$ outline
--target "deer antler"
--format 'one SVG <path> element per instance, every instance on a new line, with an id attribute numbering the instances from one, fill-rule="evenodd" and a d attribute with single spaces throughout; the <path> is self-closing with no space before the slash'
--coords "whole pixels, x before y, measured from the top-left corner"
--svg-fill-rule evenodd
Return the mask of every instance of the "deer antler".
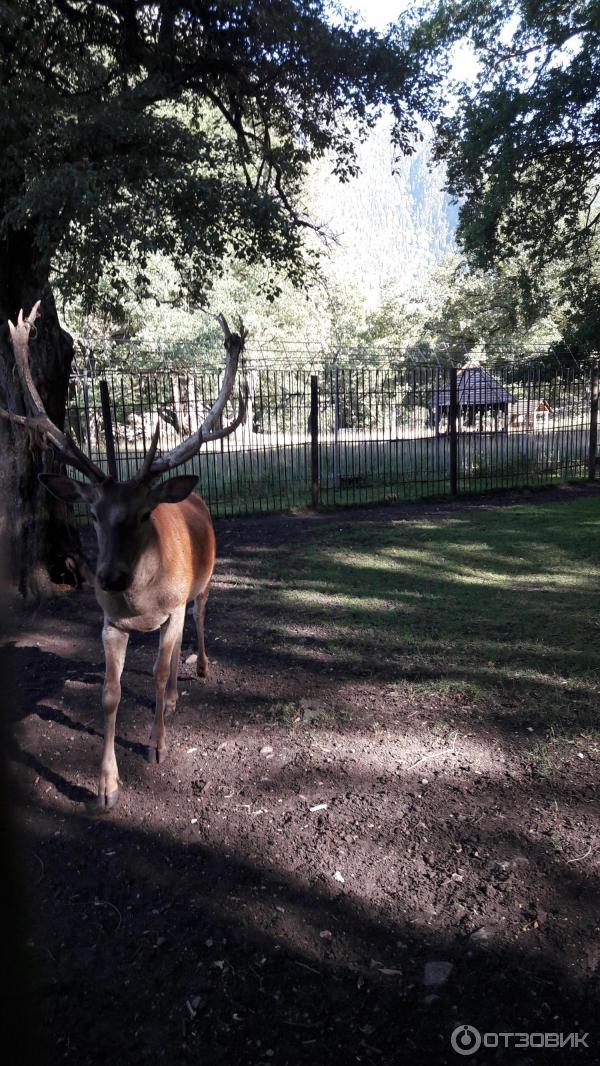
<path id="1" fill-rule="evenodd" d="M 150 476 L 150 472 L 154 459 L 157 448 L 160 432 L 160 418 L 156 426 L 150 445 L 142 466 L 136 474 L 136 478 L 141 481 L 144 480 Z"/>
<path id="2" fill-rule="evenodd" d="M 31 374 L 29 359 L 29 335 L 38 315 L 41 301 L 37 301 L 25 319 L 21 308 L 16 327 L 10 320 L 8 324 L 18 373 L 22 388 L 28 415 L 22 416 L 0 407 L 0 418 L 11 421 L 35 432 L 40 437 L 43 449 L 50 443 L 61 461 L 73 467 L 94 481 L 100 482 L 106 480 L 106 474 L 89 459 L 70 436 L 62 431 L 52 422 L 47 413 Z"/>
<path id="3" fill-rule="evenodd" d="M 220 314 L 218 319 L 224 334 L 227 359 L 222 384 L 217 398 L 207 414 L 202 424 L 196 432 L 169 452 L 155 459 L 159 428 L 158 424 L 144 463 L 137 476 L 144 479 L 149 479 L 160 475 L 187 461 L 195 455 L 206 441 L 220 439 L 234 432 L 244 420 L 246 415 L 248 389 L 240 390 L 239 408 L 236 418 L 223 429 L 212 430 L 212 426 L 218 421 L 232 393 L 238 368 L 239 358 L 244 346 L 245 332 L 242 325 L 240 334 L 231 332 L 224 316 Z"/>

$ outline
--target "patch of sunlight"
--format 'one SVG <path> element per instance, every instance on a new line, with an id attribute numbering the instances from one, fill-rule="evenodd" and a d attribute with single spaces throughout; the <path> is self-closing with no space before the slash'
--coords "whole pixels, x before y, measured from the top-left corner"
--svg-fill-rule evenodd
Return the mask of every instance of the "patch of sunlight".
<path id="1" fill-rule="evenodd" d="M 393 559 L 399 559 L 421 563 L 424 561 L 431 561 L 439 565 L 440 561 L 440 553 L 436 551 L 435 546 L 421 546 L 413 548 L 399 545 L 385 546 L 377 551 L 379 555 L 387 556 Z"/>
<path id="2" fill-rule="evenodd" d="M 419 519 L 411 519 L 401 518 L 390 521 L 389 525 L 409 527 L 411 529 L 421 529 L 429 531 L 433 530 L 438 531 L 449 526 L 468 526 L 470 521 L 469 517 L 453 517 L 448 514 L 444 514 L 439 520 Z"/>
<path id="3" fill-rule="evenodd" d="M 462 554 L 479 553 L 489 553 L 495 550 L 487 541 L 480 542 L 469 539 L 467 542 L 461 541 L 459 542 L 445 541 L 443 546 L 444 550 L 448 549 L 458 551 Z"/>
<path id="4" fill-rule="evenodd" d="M 398 571 L 400 567 L 369 553 L 365 553 L 361 555 L 337 551 L 328 553 L 328 561 L 338 565 L 371 570 Z"/>
<path id="5" fill-rule="evenodd" d="M 568 644 L 562 646 L 549 644 L 541 638 L 537 641 L 519 639 L 518 651 L 516 651 L 511 635 L 507 632 L 507 639 L 488 640 L 479 642 L 479 649 L 482 657 L 499 656 L 509 655 L 513 661 L 517 655 L 530 655 L 536 657 L 558 659 L 566 655 L 570 658 L 590 658 L 590 648 L 573 647 Z M 600 650 L 593 647 L 591 654 L 600 655 Z"/>
<path id="6" fill-rule="evenodd" d="M 253 544 L 251 545 L 240 545 L 236 550 L 246 555 L 273 553 L 279 550 L 276 546 L 258 545 Z"/>
<path id="7" fill-rule="evenodd" d="M 279 587 L 280 582 L 276 579 L 258 578 L 247 576 L 240 576 L 236 578 L 226 577 L 216 574 L 213 582 L 222 589 L 236 589 L 275 588 Z"/>
<path id="8" fill-rule="evenodd" d="M 392 640 L 394 648 L 398 640 L 398 635 L 392 608 L 385 613 L 384 618 L 378 619 L 375 625 L 369 626 L 355 623 L 341 624 L 338 619 L 342 614 L 334 618 L 328 617 L 326 624 L 322 627 L 293 623 L 287 624 L 279 622 L 277 626 L 277 639 L 287 639 L 309 638 L 322 641 L 330 646 L 337 645 L 345 658 L 354 658 L 358 661 L 363 657 L 365 644 L 376 642 L 381 650 L 381 642 L 386 641 L 388 645 Z M 402 638 L 403 652 L 417 653 L 423 646 L 423 642 L 407 633 Z M 437 642 L 431 646 L 439 650 L 440 646 Z"/>
<path id="9" fill-rule="evenodd" d="M 518 563 L 528 567 L 527 572 L 519 574 L 502 572 L 491 568 L 445 563 L 443 555 L 431 551 L 394 546 L 380 549 L 377 554 L 366 552 L 361 554 L 340 550 L 330 552 L 327 557 L 329 561 L 342 566 L 398 573 L 410 571 L 414 573 L 415 568 L 412 564 L 417 563 L 420 569 L 433 567 L 447 576 L 451 574 L 453 582 L 460 584 L 482 584 L 511 587 L 526 591 L 589 587 L 589 569 L 570 565 L 566 570 L 549 569 L 532 571 L 530 560 L 513 556 L 510 561 L 514 565 Z M 464 557 L 476 552 L 489 554 L 491 563 L 499 561 L 493 558 L 492 549 L 486 545 L 480 544 L 466 546 L 448 543 L 443 550 L 451 549 Z"/>
<path id="10" fill-rule="evenodd" d="M 598 684 L 581 677 L 566 677 L 556 672 L 548 672 L 541 669 L 532 668 L 528 669 L 521 666 L 512 669 L 506 664 L 484 664 L 479 662 L 473 668 L 477 675 L 479 681 L 486 681 L 495 687 L 508 681 L 512 684 L 526 683 L 530 686 L 543 686 L 546 690 L 553 688 L 557 690 L 564 689 L 589 695 L 598 695 Z M 451 677 L 454 669 L 450 666 L 446 666 L 446 676 Z M 537 698 L 547 695 L 547 692 L 537 694 Z M 464 651 L 468 651 L 469 645 L 464 644 Z M 462 673 L 461 667 L 458 673 Z"/>
<path id="11" fill-rule="evenodd" d="M 86 637 L 79 640 L 74 639 L 72 636 L 66 637 L 62 637 L 54 631 L 52 633 L 52 645 L 50 649 L 46 649 L 39 641 L 33 643 L 29 637 L 24 637 L 14 642 L 14 647 L 25 648 L 31 648 L 40 650 L 41 654 L 48 653 L 70 660 L 77 660 L 77 653 L 82 651 L 83 655 L 82 657 L 86 662 L 89 658 L 89 643 Z M 101 616 L 98 616 L 98 622 L 101 623 Z M 100 636 L 100 628 L 98 631 L 98 639 Z"/>
<path id="12" fill-rule="evenodd" d="M 347 759 L 352 765 L 352 774 L 365 777 L 375 773 L 389 774 L 395 777 L 422 775 L 427 772 L 428 763 L 449 776 L 464 773 L 466 763 L 470 769 L 477 769 L 496 779 L 504 778 L 504 762 L 499 746 L 488 741 L 484 735 L 476 736 L 452 730 L 445 740 L 432 733 L 415 733 L 410 721 L 406 722 L 404 730 L 402 718 L 398 714 L 394 727 L 386 728 L 384 746 L 376 735 L 371 738 L 359 731 L 337 732 L 331 734 L 335 739 L 335 763 Z M 348 682 L 340 685 L 338 695 L 343 698 L 345 692 L 351 697 L 354 692 L 354 683 Z M 324 731 L 312 747 L 328 746 L 327 740 L 328 734 Z M 369 709 L 376 713 L 376 704 L 372 704 Z"/>
<path id="13" fill-rule="evenodd" d="M 517 588 L 522 591 L 553 590 L 561 590 L 565 588 L 582 589 L 589 590 L 589 569 L 570 567 L 568 572 L 556 572 L 516 574 L 510 574 L 479 568 L 463 566 L 459 569 L 452 569 L 452 580 L 460 584 L 484 584 L 500 586 L 508 586 L 513 590 Z"/>
<path id="14" fill-rule="evenodd" d="M 281 589 L 281 598 L 290 602 L 304 604 L 308 607 L 318 606 L 336 608 L 341 607 L 358 610 L 371 610 L 385 612 L 394 612 L 398 610 L 398 604 L 385 599 L 374 597 L 351 596 L 343 593 L 326 593 L 313 589 Z M 412 610 L 412 607 L 402 607 L 403 611 Z"/>
<path id="15" fill-rule="evenodd" d="M 305 638 L 316 639 L 324 641 L 330 638 L 329 626 L 325 627 L 298 623 L 288 625 L 284 624 L 279 624 L 277 628 L 278 634 L 283 637 L 296 638 Z M 342 627 L 335 625 L 336 637 L 338 633 L 352 633 L 351 627 Z"/>
<path id="16" fill-rule="evenodd" d="M 221 590 L 251 591 L 254 592 L 262 590 L 281 590 L 283 584 L 285 579 L 281 577 L 264 578 L 260 578 L 253 575 L 241 575 L 237 577 L 226 576 L 215 574 L 214 583 Z M 313 582 L 325 588 L 329 587 L 330 583 L 324 580 Z"/>
<path id="17" fill-rule="evenodd" d="M 421 566 L 425 564 L 440 566 L 440 558 L 433 553 L 422 549 L 399 548 L 379 548 L 376 554 L 369 550 L 359 553 L 343 550 L 329 550 L 326 555 L 327 560 L 342 566 L 361 567 L 367 567 L 371 569 L 397 572 L 406 569 L 414 570 L 414 566 L 408 567 L 402 564 L 407 563 L 417 563 Z"/>

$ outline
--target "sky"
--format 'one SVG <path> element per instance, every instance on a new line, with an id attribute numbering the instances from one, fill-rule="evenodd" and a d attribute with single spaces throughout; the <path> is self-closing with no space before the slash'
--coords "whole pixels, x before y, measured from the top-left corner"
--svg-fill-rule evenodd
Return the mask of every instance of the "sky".
<path id="1" fill-rule="evenodd" d="M 415 5 L 415 0 L 343 0 L 344 6 L 353 11 L 359 12 L 363 17 L 365 24 L 381 31 L 397 19 L 400 13 Z M 477 65 L 474 55 L 467 44 L 455 47 L 451 75 L 458 80 L 473 80 L 477 69 Z"/>
<path id="2" fill-rule="evenodd" d="M 412 0 L 345 0 L 345 6 L 352 10 L 359 11 L 363 16 L 367 25 L 382 30 L 390 23 L 396 20 L 401 11 L 405 10 L 412 5 Z"/>

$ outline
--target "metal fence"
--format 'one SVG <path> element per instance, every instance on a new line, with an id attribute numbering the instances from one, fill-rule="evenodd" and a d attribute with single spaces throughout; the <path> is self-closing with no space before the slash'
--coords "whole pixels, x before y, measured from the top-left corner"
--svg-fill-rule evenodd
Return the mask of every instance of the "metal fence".
<path id="1" fill-rule="evenodd" d="M 521 364 L 455 369 L 426 365 L 374 369 L 327 367 L 318 372 L 264 367 L 245 371 L 249 388 L 247 420 L 232 436 L 207 444 L 184 469 L 199 475 L 199 489 L 216 516 L 243 515 L 316 505 L 329 506 L 413 499 L 542 484 L 594 476 L 596 465 L 598 374 L 594 363 L 549 363 L 544 359 Z M 158 418 L 161 423 L 160 448 L 171 448 L 197 429 L 217 394 L 221 380 L 219 372 L 157 372 L 129 373 L 112 371 L 101 375 L 85 372 L 71 379 L 67 416 L 68 428 L 95 462 L 107 469 L 107 421 L 112 427 L 118 476 L 126 479 L 141 464 Z"/>

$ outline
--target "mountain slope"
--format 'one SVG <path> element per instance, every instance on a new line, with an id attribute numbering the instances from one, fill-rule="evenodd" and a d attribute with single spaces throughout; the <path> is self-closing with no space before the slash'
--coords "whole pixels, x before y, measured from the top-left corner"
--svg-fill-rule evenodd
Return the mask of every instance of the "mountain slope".
<path id="1" fill-rule="evenodd" d="M 332 250 L 326 273 L 341 283 L 354 282 L 373 305 L 377 303 L 387 282 L 393 281 L 403 289 L 424 277 L 446 254 L 455 250 L 456 208 L 443 191 L 444 172 L 442 167 L 430 167 L 430 143 L 425 139 L 412 157 L 404 157 L 395 162 L 387 123 L 381 122 L 359 150 L 360 176 L 342 185 L 323 162 L 313 174 L 311 184 L 311 212 L 318 221 L 327 225 L 339 242 Z"/>

